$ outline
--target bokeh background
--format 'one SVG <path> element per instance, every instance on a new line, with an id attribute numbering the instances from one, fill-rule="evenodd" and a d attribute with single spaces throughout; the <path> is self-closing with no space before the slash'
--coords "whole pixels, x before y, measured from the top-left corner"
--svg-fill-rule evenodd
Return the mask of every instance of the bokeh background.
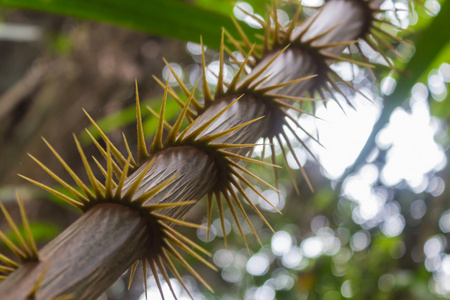
<path id="1" fill-rule="evenodd" d="M 433 0 L 412 4 L 405 1 L 384 1 L 382 8 L 399 10 L 386 13 L 386 19 L 401 28 L 413 28 L 409 31 L 395 30 L 391 33 L 412 42 L 413 46 L 394 43 L 395 51 L 387 50 L 387 54 L 400 71 L 391 71 L 382 57 L 360 41 L 364 55 L 378 66 L 370 71 L 346 62 L 336 63 L 332 67 L 344 80 L 349 81 L 370 100 L 340 84 L 356 109 L 343 104 L 343 109 L 332 101 L 316 107 L 317 119 L 307 115 L 297 116 L 305 130 L 320 141 L 321 146 L 302 131 L 297 132 L 319 160 L 320 166 L 299 143 L 293 143 L 296 154 L 303 164 L 315 190 L 311 191 L 302 177 L 291 153 L 287 152 L 287 163 L 293 170 L 301 194 L 295 192 L 287 167 L 278 171 L 280 194 L 253 183 L 283 214 L 278 214 L 251 190 L 246 191 L 275 229 L 275 235 L 253 214 L 250 218 L 263 243 L 261 247 L 242 217 L 242 222 L 252 253 L 247 252 L 229 211 L 225 211 L 228 246 L 225 250 L 218 213 L 214 213 L 212 231 L 208 241 L 205 231 L 181 230 L 188 236 L 212 252 L 212 260 L 219 269 L 217 273 L 198 265 L 198 270 L 216 290 L 212 295 L 187 274 L 184 278 L 196 299 L 429 299 L 450 298 L 450 250 L 449 246 L 450 216 L 448 157 L 448 122 L 450 114 L 448 87 L 450 80 L 450 44 L 447 39 L 444 47 L 426 65 L 419 81 L 397 86 L 398 79 L 408 73 L 408 62 L 422 44 L 417 43 L 422 36 L 432 34 L 439 40 L 439 32 L 430 33 L 430 25 L 446 3 Z M 41 136 L 48 140 L 74 169 L 84 175 L 71 133 L 80 136 L 90 155 L 100 156 L 82 133 L 90 124 L 82 109 L 89 112 L 116 143 L 121 144 L 123 130 L 132 144 L 135 136 L 134 79 L 138 82 L 141 99 L 155 110 L 159 109 L 162 89 L 152 77 L 167 78 L 169 71 L 161 57 L 165 57 L 185 84 L 191 89 L 201 74 L 201 48 L 197 40 L 188 42 L 155 36 L 120 27 L 68 17 L 0 7 L 0 199 L 14 216 L 18 217 L 14 191 L 24 199 L 34 235 L 41 247 L 81 215 L 72 208 L 16 176 L 20 173 L 51 185 L 55 184 L 26 154 L 30 153 L 63 177 L 65 172 L 41 140 Z M 238 7 L 256 16 L 264 15 L 265 8 L 251 1 L 232 4 L 203 0 L 191 2 L 201 8 L 223 11 L 257 29 L 258 25 Z M 106 299 L 145 299 L 142 274 L 138 274 L 128 292 L 128 274 L 124 274 L 101 298 Z M 207 79 L 213 89 L 219 66 L 219 55 L 214 47 L 206 47 Z M 202 200 L 187 216 L 189 221 L 206 223 L 206 203 Z M 367 156 L 357 159 L 378 119 L 383 120 Z M 274 182 L 272 169 L 248 164 L 247 168 L 269 182 Z M 282 25 L 289 23 L 293 13 L 293 7 L 280 5 L 277 18 Z M 312 15 L 323 2 L 319 0 L 304 0 L 304 16 Z M 156 119 L 145 110 L 145 127 L 149 139 L 154 131 Z M 160 297 L 153 276 L 147 279 L 149 300 Z M 166 110 L 166 120 L 172 120 L 180 110 L 171 100 Z M 238 67 L 227 59 L 225 70 L 226 81 L 230 81 Z M 400 88 L 408 91 L 391 103 L 384 102 Z M 175 279 L 172 283 L 181 300 L 188 297 Z M 276 144 L 277 161 L 284 165 L 280 147 Z M 263 149 L 258 146 L 252 156 L 261 157 Z M 8 233 L 9 229 L 1 218 L 0 229 Z M 170 77 L 170 83 L 181 95 L 174 78 Z M 167 285 L 163 285 L 168 300 L 171 296 Z M 270 150 L 265 148 L 265 157 L 270 157 Z M 0 243 L 1 252 L 6 252 L 6 247 Z"/>

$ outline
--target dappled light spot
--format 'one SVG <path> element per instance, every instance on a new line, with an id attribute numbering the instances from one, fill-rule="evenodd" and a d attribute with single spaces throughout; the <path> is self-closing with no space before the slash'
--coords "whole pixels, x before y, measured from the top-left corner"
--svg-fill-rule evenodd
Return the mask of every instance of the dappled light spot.
<path id="1" fill-rule="evenodd" d="M 411 204 L 410 209 L 410 213 L 413 218 L 417 220 L 417 219 L 421 219 L 425 214 L 427 210 L 427 207 L 424 200 L 418 199 L 420 200 L 416 200 Z"/>
<path id="2" fill-rule="evenodd" d="M 321 163 L 325 171 L 325 175 L 331 179 L 337 179 L 342 175 L 346 168 L 353 164 L 356 158 L 360 152 L 379 114 L 379 107 L 373 103 L 368 103 L 362 96 L 357 94 L 354 103 L 356 110 L 351 109 L 344 103 L 341 104 L 343 109 L 334 101 L 328 102 L 326 108 L 323 106 L 318 107 L 316 115 L 322 120 L 310 120 L 317 124 L 317 131 L 320 132 L 320 140 L 324 147 L 311 142 L 311 147 Z"/>
<path id="3" fill-rule="evenodd" d="M 450 255 L 445 255 L 442 260 L 441 267 L 442 271 L 446 274 L 444 275 L 450 276 Z"/>
<path id="4" fill-rule="evenodd" d="M 439 226 L 442 232 L 445 233 L 449 233 L 450 231 L 450 210 L 446 210 L 441 216 L 439 220 Z"/>
<path id="5" fill-rule="evenodd" d="M 241 269 L 233 265 L 230 265 L 222 270 L 221 275 L 222 277 L 225 281 L 233 283 L 238 282 L 243 278 L 243 275 Z"/>
<path id="6" fill-rule="evenodd" d="M 441 264 L 441 257 L 439 256 L 434 256 L 432 257 L 427 257 L 425 260 L 425 268 L 430 272 L 434 272 L 438 271 L 439 267 Z"/>
<path id="7" fill-rule="evenodd" d="M 283 266 L 284 266 L 291 269 L 298 269 L 302 266 L 302 262 L 305 262 L 301 249 L 298 247 L 292 247 L 287 253 L 282 256 L 282 262 Z"/>
<path id="8" fill-rule="evenodd" d="M 288 14 L 283 10 L 279 9 L 277 9 L 277 19 L 278 23 L 282 26 L 286 26 L 289 25 L 290 21 Z"/>
<path id="9" fill-rule="evenodd" d="M 443 63 L 439 68 L 443 76 L 445 81 L 448 83 L 450 82 L 450 64 L 448 63 Z"/>
<path id="10" fill-rule="evenodd" d="M 201 241 L 205 242 L 209 242 L 213 240 L 214 240 L 215 236 L 216 236 L 217 232 L 215 227 L 211 226 L 210 229 L 209 236 L 209 240 L 207 234 L 207 229 L 201 228 L 197 229 L 197 236 Z M 201 225 L 206 228 L 207 226 L 206 222 Z"/>
<path id="11" fill-rule="evenodd" d="M 402 2 L 384 1 L 382 5 L 381 6 L 382 9 L 384 9 L 388 10 L 386 14 L 386 16 L 392 24 L 405 29 L 406 28 L 410 25 L 410 14 L 408 11 L 408 4 Z M 398 32 L 398 30 L 395 31 Z"/>
<path id="12" fill-rule="evenodd" d="M 278 256 L 281 256 L 287 253 L 288 253 L 292 246 L 292 238 L 290 234 L 288 232 L 284 231 L 279 231 L 273 235 L 271 242 L 271 248 L 273 253 Z"/>
<path id="13" fill-rule="evenodd" d="M 267 190 L 262 193 L 263 195 L 270 203 L 270 204 L 264 201 L 260 201 L 260 207 L 265 210 L 272 212 L 276 212 L 276 210 L 270 205 L 271 204 L 279 210 L 281 211 L 284 208 L 285 204 L 285 199 L 283 195 L 276 192 L 272 190 Z"/>
<path id="14" fill-rule="evenodd" d="M 325 251 L 324 249 L 324 254 L 329 256 L 333 256 L 339 252 L 341 245 L 341 243 L 339 239 L 333 236 L 331 236 L 323 240 Z"/>
<path id="15" fill-rule="evenodd" d="M 249 16 L 247 16 L 244 21 L 250 26 L 254 28 L 261 29 L 259 28 L 263 28 L 262 27 L 259 22 L 258 22 L 253 18 Z M 253 14 L 253 17 L 258 18 L 260 20 L 264 20 L 264 19 L 261 15 L 257 14 Z"/>
<path id="16" fill-rule="evenodd" d="M 302 166 L 305 165 L 305 164 L 307 160 L 307 155 L 304 149 L 298 147 L 294 149 L 294 153 L 297 158 Z M 289 151 L 286 158 L 289 166 L 292 169 L 297 170 L 300 168 L 299 167 L 291 151 Z"/>
<path id="17" fill-rule="evenodd" d="M 344 265 L 352 258 L 353 252 L 349 249 L 345 247 L 343 247 L 333 258 L 335 264 L 340 265 Z"/>
<path id="18" fill-rule="evenodd" d="M 329 221 L 325 216 L 319 215 L 313 218 L 311 222 L 311 228 L 314 233 L 317 233 L 321 228 L 330 226 L 329 225 Z"/>
<path id="19" fill-rule="evenodd" d="M 261 276 L 267 273 L 267 272 L 269 268 L 269 259 L 266 254 L 260 253 L 258 253 L 254 255 L 248 260 L 246 267 L 247 272 L 252 275 L 257 276 Z"/>
<path id="20" fill-rule="evenodd" d="M 353 251 L 361 251 L 365 249 L 369 246 L 371 239 L 371 237 L 369 233 L 365 231 L 359 231 L 353 235 L 350 241 L 350 245 Z"/>
<path id="21" fill-rule="evenodd" d="M 353 293 L 352 286 L 350 280 L 345 280 L 341 287 L 341 294 L 346 298 L 351 298 L 353 297 Z"/>
<path id="22" fill-rule="evenodd" d="M 324 1 L 322 0 L 302 0 L 301 3 L 302 5 L 310 7 L 319 7 L 324 4 Z"/>
<path id="23" fill-rule="evenodd" d="M 443 179 L 437 176 L 435 176 L 429 180 L 429 184 L 428 185 L 427 190 L 432 196 L 437 197 L 441 195 L 444 192 L 445 188 L 445 183 Z"/>
<path id="24" fill-rule="evenodd" d="M 231 251 L 223 250 L 225 249 L 220 249 L 214 254 L 213 258 L 214 262 L 218 267 L 223 268 L 227 267 L 232 264 L 233 258 L 233 254 Z"/>
<path id="25" fill-rule="evenodd" d="M 343 185 L 343 192 L 349 199 L 355 201 L 358 205 L 353 209 L 352 216 L 355 223 L 359 224 L 363 224 L 369 221 L 374 221 L 367 227 L 373 227 L 382 221 L 380 215 L 384 208 L 385 203 L 387 199 L 387 192 L 381 187 L 374 189 L 373 185 L 374 185 L 378 177 L 378 168 L 372 164 L 364 165 L 357 174 L 350 176 L 346 179 Z"/>
<path id="26" fill-rule="evenodd" d="M 430 90 L 432 96 L 435 100 L 440 102 L 446 99 L 448 93 L 446 85 L 445 78 L 443 73 L 439 68 L 438 70 L 434 70 L 429 73 L 428 78 L 428 87 Z"/>
<path id="27" fill-rule="evenodd" d="M 320 256 L 322 254 L 323 250 L 323 245 L 319 237 L 311 237 L 306 239 L 302 242 L 300 247 L 304 256 L 310 258 L 316 258 Z"/>
<path id="28" fill-rule="evenodd" d="M 216 219 L 212 224 L 214 228 L 215 227 L 217 236 L 222 237 L 224 236 L 222 228 L 220 219 Z M 228 235 L 231 231 L 231 224 L 228 219 L 224 219 L 225 234 Z"/>
<path id="29" fill-rule="evenodd" d="M 266 284 L 270 284 L 275 290 L 291 290 L 294 285 L 294 281 L 295 277 L 291 275 L 290 274 L 289 272 L 282 268 L 279 268 L 273 272 L 273 277 L 267 281 L 266 280 Z"/>
<path id="30" fill-rule="evenodd" d="M 385 292 L 389 292 L 394 288 L 395 284 L 395 277 L 391 274 L 387 273 L 389 274 L 384 274 L 381 276 L 380 277 L 378 281 L 378 287 L 380 291 Z"/>
<path id="31" fill-rule="evenodd" d="M 248 289 L 245 294 L 245 299 L 254 300 L 274 300 L 275 298 L 275 292 L 273 288 L 267 285 L 264 285 L 260 287 L 253 287 Z"/>
<path id="32" fill-rule="evenodd" d="M 242 1 L 237 1 L 234 8 L 233 9 L 233 13 L 235 17 L 239 20 L 243 20 L 248 16 L 246 13 L 250 14 L 250 15 L 254 13 L 253 8 L 249 3 Z"/>
<path id="33" fill-rule="evenodd" d="M 164 294 L 164 298 L 162 298 L 155 279 L 154 276 L 150 276 L 147 280 L 147 297 L 145 293 L 140 296 L 139 300 L 147 300 L 145 299 L 160 300 L 164 299 L 167 300 L 175 300 L 173 295 L 168 284 L 164 281 L 163 277 L 159 275 L 159 281 L 161 281 L 161 288 Z M 170 282 L 175 295 L 177 300 L 187 300 L 192 298 L 188 294 L 182 287 L 180 283 L 175 279 L 171 279 Z M 182 278 L 194 298 L 201 300 L 206 298 L 201 294 L 197 288 L 195 280 L 190 276 L 183 276 Z"/>
<path id="34" fill-rule="evenodd" d="M 219 74 L 220 67 L 220 63 L 219 59 L 214 61 L 207 65 L 206 79 L 209 84 L 213 84 L 213 85 L 217 84 L 217 82 Z M 223 79 L 225 83 L 230 83 L 233 78 L 233 72 L 229 65 L 223 65 L 224 77 Z"/>
<path id="35" fill-rule="evenodd" d="M 391 95 L 395 89 L 397 84 L 396 80 L 392 77 L 390 76 L 386 76 L 381 82 L 381 90 L 384 95 Z"/>
<path id="36" fill-rule="evenodd" d="M 427 257 L 434 257 L 439 255 L 443 250 L 444 245 L 443 242 L 445 240 L 442 236 L 438 235 L 432 237 L 427 240 L 424 246 L 424 252 Z"/>
<path id="37" fill-rule="evenodd" d="M 421 88 L 415 88 L 416 92 L 411 99 L 411 112 L 409 113 L 401 108 L 397 108 L 391 115 L 389 125 L 380 132 L 377 138 L 377 144 L 382 149 L 389 149 L 387 153 L 387 161 L 381 173 L 381 178 L 384 184 L 388 186 L 393 186 L 405 180 L 412 189 L 417 193 L 419 193 L 426 189 L 428 180 L 426 174 L 433 171 L 438 171 L 445 167 L 446 163 L 446 158 L 442 147 L 433 140 L 439 128 L 434 128 L 430 118 L 428 105 Z"/>
<path id="38" fill-rule="evenodd" d="M 163 69 L 162 73 L 162 77 L 164 80 L 168 80 L 166 79 L 169 78 L 169 85 L 171 86 L 175 86 L 177 85 L 177 81 L 173 74 L 168 66 L 165 66 Z M 175 63 L 169 63 L 170 67 L 174 70 L 175 73 L 182 81 L 183 77 L 183 70 L 179 64 Z"/>
<path id="39" fill-rule="evenodd" d="M 334 70 L 343 80 L 348 81 L 352 80 L 354 77 L 358 77 L 359 74 L 360 76 L 360 69 L 357 65 L 349 63 L 350 62 L 337 62 L 339 63 L 335 63 L 330 66 L 332 70 Z"/>
<path id="40" fill-rule="evenodd" d="M 395 215 L 387 217 L 384 222 L 381 228 L 382 232 L 388 237 L 393 237 L 397 236 L 401 234 L 405 226 L 405 222 L 404 217 L 400 214 L 395 214 Z"/>
<path id="41" fill-rule="evenodd" d="M 192 42 L 187 42 L 186 47 L 187 50 L 190 54 L 195 55 L 201 55 L 202 51 L 202 47 L 200 44 Z M 203 46 L 203 50 L 206 51 L 207 47 L 205 46 Z"/>
<path id="42" fill-rule="evenodd" d="M 432 16 L 434 16 L 438 14 L 440 10 L 441 6 L 439 2 L 435 0 L 427 0 L 425 3 L 426 13 Z"/>

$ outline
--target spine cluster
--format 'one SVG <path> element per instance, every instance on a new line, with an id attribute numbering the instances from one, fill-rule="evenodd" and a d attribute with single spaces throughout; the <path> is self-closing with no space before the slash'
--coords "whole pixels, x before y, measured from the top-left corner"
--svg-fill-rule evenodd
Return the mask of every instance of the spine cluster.
<path id="1" fill-rule="evenodd" d="M 208 233 L 215 200 L 224 232 L 224 201 L 229 208 L 246 245 L 249 250 L 238 215 L 242 215 L 261 244 L 242 202 L 246 202 L 271 230 L 272 228 L 263 215 L 244 192 L 249 187 L 270 205 L 273 205 L 250 183 L 249 178 L 256 180 L 277 191 L 277 164 L 273 143 L 280 143 L 286 161 L 286 149 L 291 150 L 308 185 L 313 188 L 293 150 L 288 134 L 293 136 L 315 158 L 297 133 L 297 129 L 304 130 L 298 122 L 298 114 L 313 114 L 303 106 L 308 102 L 313 112 L 316 101 L 324 101 L 327 94 L 341 93 L 351 106 L 337 82 L 342 83 L 353 89 L 352 84 L 341 79 L 330 67 L 330 63 L 344 61 L 366 67 L 373 67 L 360 53 L 340 57 L 342 50 L 349 47 L 359 49 L 357 43 L 360 38 L 383 55 L 388 65 L 393 66 L 380 48 L 392 48 L 386 37 L 396 42 L 403 42 L 376 26 L 387 22 L 381 16 L 376 1 L 352 0 L 334 0 L 328 2 L 310 19 L 298 20 L 303 8 L 298 3 L 293 20 L 286 28 L 278 24 L 276 4 L 266 21 L 255 18 L 264 28 L 264 36 L 254 44 L 236 21 L 241 37 L 233 37 L 224 29 L 220 52 L 220 67 L 215 92 L 211 91 L 207 82 L 205 56 L 203 52 L 202 97 L 196 96 L 196 86 L 190 91 L 172 69 L 172 73 L 188 100 L 182 101 L 167 83 L 155 78 L 165 88 L 160 114 L 151 111 L 159 120 L 155 136 L 149 147 L 144 137 L 138 91 L 136 83 L 137 155 L 132 154 L 127 138 L 123 136 L 127 153 L 121 153 L 89 115 L 87 115 L 105 143 L 105 148 L 88 132 L 92 140 L 106 161 L 104 165 L 96 160 L 90 163 L 76 137 L 74 138 L 90 182 L 85 184 L 48 142 L 44 140 L 51 151 L 72 177 L 77 187 L 65 181 L 34 157 L 29 155 L 44 171 L 69 192 L 70 196 L 27 177 L 22 177 L 59 197 L 86 213 L 82 218 L 94 223 L 101 218 L 109 218 L 107 222 L 123 222 L 116 207 L 124 207 L 125 218 L 138 218 L 143 225 L 145 232 L 122 229 L 120 224 L 110 225 L 123 236 L 122 241 L 133 240 L 139 250 L 116 267 L 116 273 L 131 267 L 131 279 L 140 261 L 145 275 L 148 267 L 155 276 L 159 271 L 171 289 L 168 272 L 172 273 L 189 293 L 173 261 L 180 263 L 209 289 L 213 290 L 188 263 L 180 251 L 186 252 L 214 270 L 216 268 L 201 256 L 211 254 L 175 230 L 172 225 L 200 227 L 181 220 L 191 207 L 207 195 Z M 109 277 L 96 287 L 82 290 L 67 282 L 65 287 L 51 285 L 51 277 L 65 273 L 68 266 L 52 263 L 59 260 L 47 254 L 56 253 L 63 255 L 61 248 L 68 240 L 48 246 L 38 254 L 30 236 L 29 241 L 22 244 L 24 251 L 17 249 L 16 254 L 23 261 L 34 261 L 37 271 L 24 274 L 18 264 L 1 255 L 0 271 L 7 274 L 12 273 L 0 286 L 0 290 L 40 299 L 74 294 L 76 299 L 97 297 L 114 278 Z M 274 169 L 275 184 L 271 185 L 246 169 L 240 162 L 262 164 Z M 265 138 L 263 147 L 271 147 L 271 162 L 250 158 L 251 150 L 261 138 Z M 169 95 L 181 106 L 181 112 L 173 125 L 163 120 Z M 240 67 L 230 84 L 224 82 L 224 59 L 227 54 Z M 101 241 L 112 237 L 107 236 L 96 240 L 83 239 L 86 247 L 106 247 L 114 241 L 98 246 Z M 99 274 L 85 274 L 77 278 L 77 283 L 92 281 Z M 244 58 L 240 61 L 226 45 L 239 50 Z M 25 287 L 18 292 L 11 289 L 19 279 Z M 99 169 L 104 178 L 95 177 L 94 167 Z M 121 258 L 121 253 L 111 253 L 111 257 Z M 162 294 L 159 277 L 154 276 Z M 13 276 L 18 271 L 22 276 Z M 187 120 L 188 126 L 182 127 Z"/>

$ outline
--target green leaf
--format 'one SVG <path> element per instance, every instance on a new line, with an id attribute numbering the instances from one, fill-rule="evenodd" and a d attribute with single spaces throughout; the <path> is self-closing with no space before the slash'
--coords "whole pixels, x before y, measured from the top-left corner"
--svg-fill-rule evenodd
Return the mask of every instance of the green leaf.
<path id="1" fill-rule="evenodd" d="M 228 29 L 233 36 L 238 36 L 238 32 L 232 22 L 230 16 L 219 12 L 188 4 L 181 1 L 171 0 L 152 0 L 146 1 L 134 0 L 12 0 L 0 0 L 0 6 L 36 10 L 105 22 L 149 33 L 155 35 L 190 41 L 198 42 L 202 35 L 204 44 L 219 49 L 222 26 Z M 243 27 L 248 35 L 252 36 L 258 31 L 248 26 Z"/>
<path id="2" fill-rule="evenodd" d="M 210 11 L 218 12 L 226 15 L 230 15 L 233 13 L 233 9 L 235 5 L 236 1 L 224 0 L 194 0 L 195 4 L 198 6 Z"/>
<path id="3" fill-rule="evenodd" d="M 229 15 L 233 14 L 233 9 L 235 4 L 239 1 L 231 0 L 193 0 L 197 5 L 208 10 L 219 12 L 224 14 Z M 245 2 L 251 5 L 254 12 L 259 14 L 265 16 L 268 10 L 267 8 L 272 4 L 272 0 L 246 0 Z"/>

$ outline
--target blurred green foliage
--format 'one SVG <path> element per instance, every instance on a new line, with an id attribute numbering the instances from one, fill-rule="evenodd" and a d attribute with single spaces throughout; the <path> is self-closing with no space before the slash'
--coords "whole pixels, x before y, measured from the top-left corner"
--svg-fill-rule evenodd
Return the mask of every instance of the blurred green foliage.
<path id="1" fill-rule="evenodd" d="M 215 1 L 201 1 L 202 5 L 192 5 L 178 0 L 154 0 L 148 1 L 130 0 L 126 1 L 116 0 L 56 0 L 46 1 L 24 0 L 0 0 L 0 6 L 36 10 L 105 22 L 149 33 L 155 35 L 174 38 L 186 41 L 198 41 L 201 35 L 205 44 L 214 48 L 218 49 L 220 45 L 220 33 L 223 26 L 234 35 L 238 33 L 230 18 L 233 6 L 230 1 L 219 1 L 218 5 Z M 247 27 L 246 32 L 253 35 L 257 30 Z M 261 4 L 256 7 L 261 7 L 266 1 L 247 1 Z"/>

